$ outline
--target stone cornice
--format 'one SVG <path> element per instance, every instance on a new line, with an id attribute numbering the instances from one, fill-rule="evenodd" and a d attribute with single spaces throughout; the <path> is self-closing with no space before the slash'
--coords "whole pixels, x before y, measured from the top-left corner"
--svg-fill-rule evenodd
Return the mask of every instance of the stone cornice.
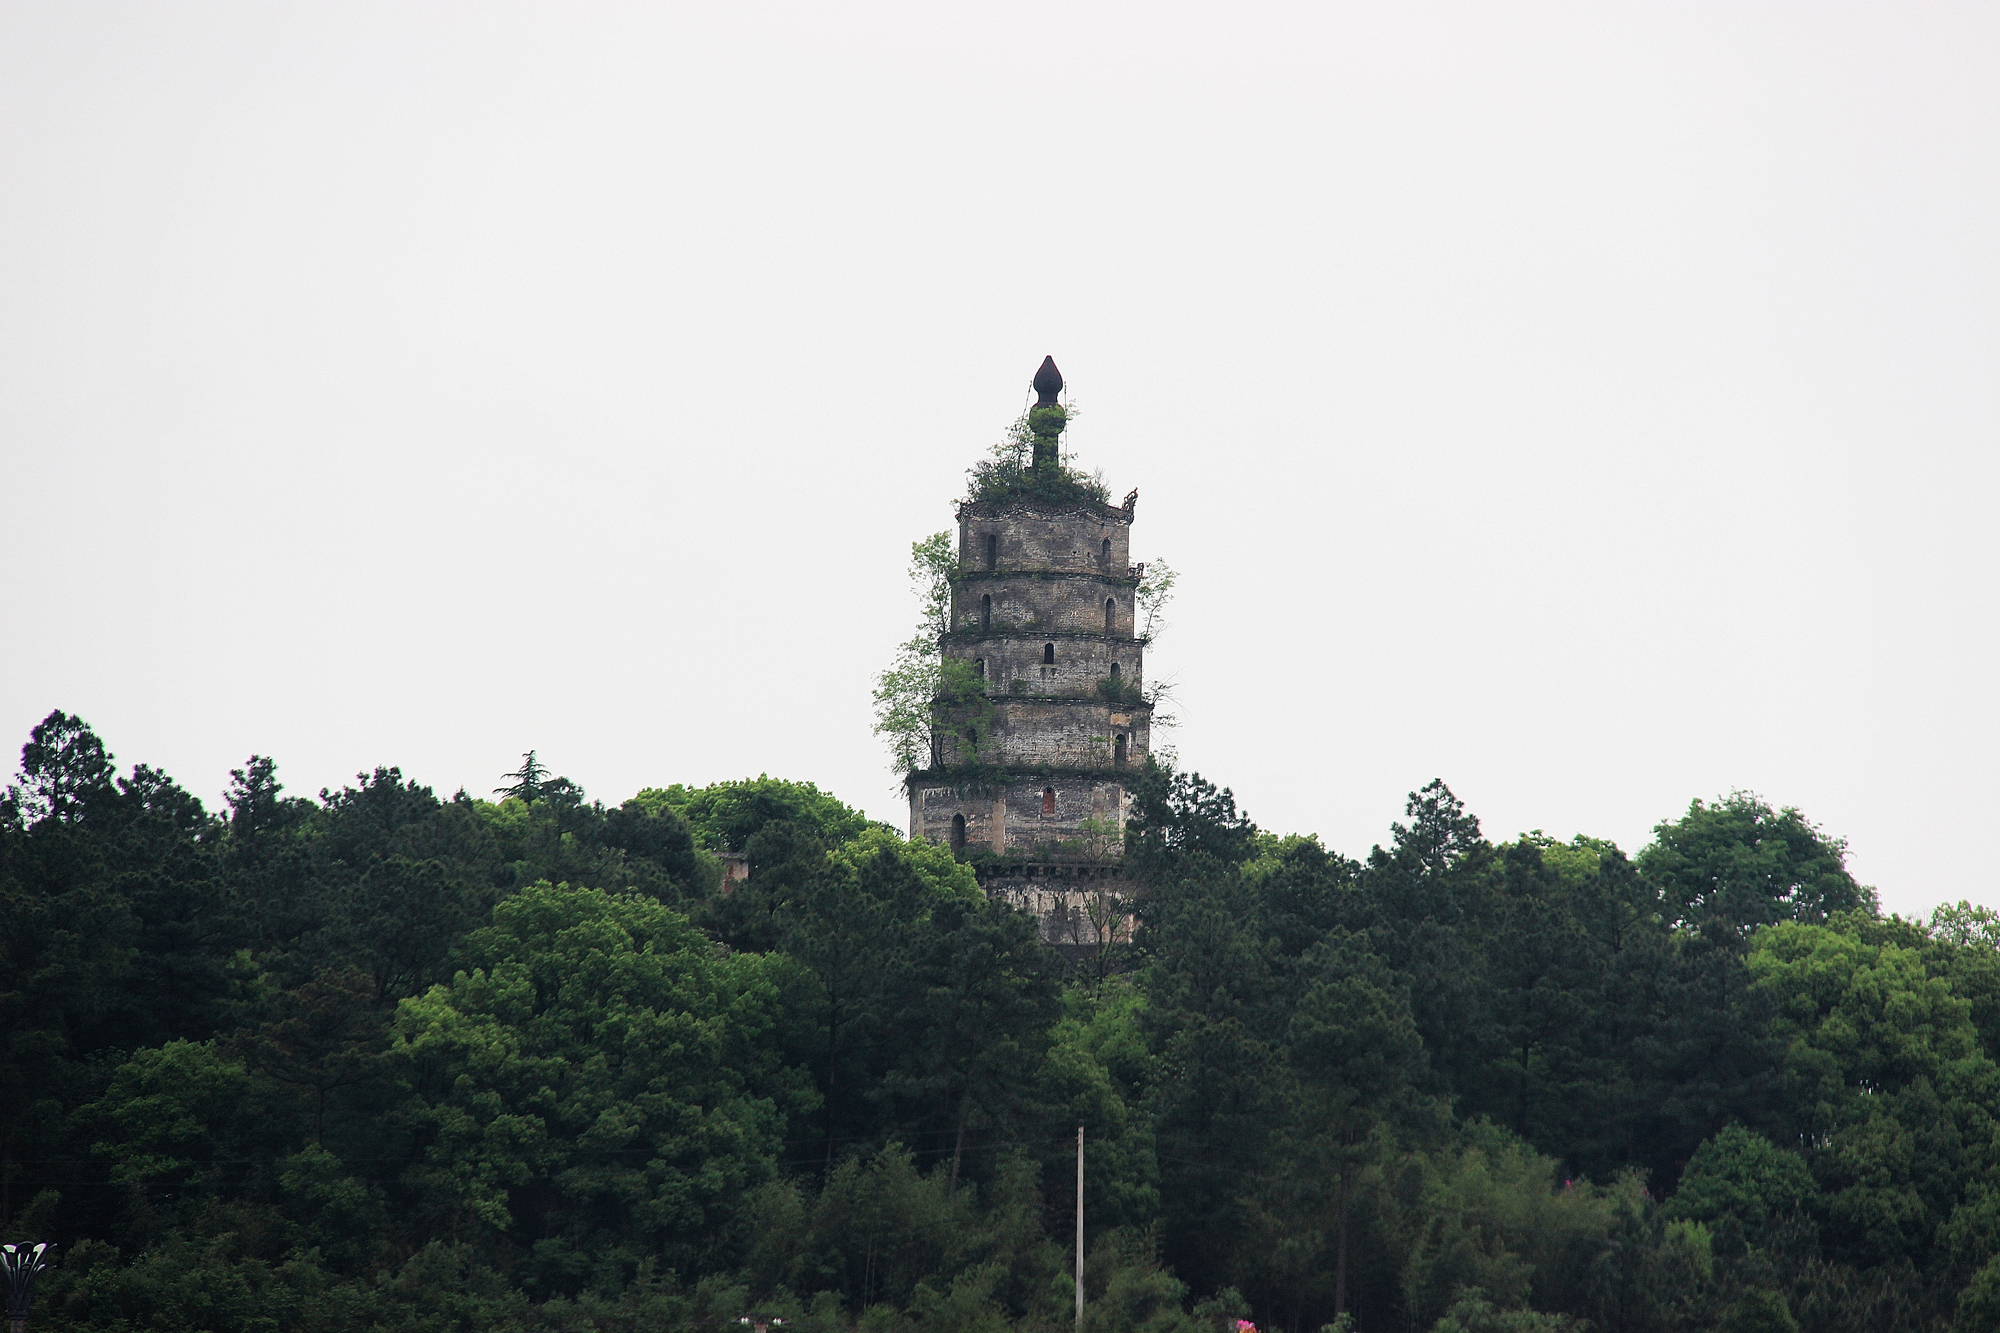
<path id="1" fill-rule="evenodd" d="M 1055 502 L 1041 501 L 1025 498 L 1011 498 L 1003 500 L 967 500 L 959 502 L 955 512 L 957 518 L 1022 516 L 1053 518 L 1069 514 L 1081 514 L 1104 521 L 1130 523 L 1134 521 L 1137 493 L 1135 489 L 1121 506 L 1084 500 Z"/>
<path id="2" fill-rule="evenodd" d="M 1130 566 L 1123 574 L 1085 569 L 1064 570 L 1058 569 L 1020 569 L 958 570 L 951 573 L 950 580 L 955 584 L 987 580 L 1005 580 L 1009 579 L 1046 580 L 1084 579 L 1095 581 L 1108 586 L 1137 587 L 1142 580 L 1144 565 Z"/>
<path id="3" fill-rule="evenodd" d="M 1145 647 L 1149 645 L 1150 638 L 1142 636 L 1108 635 L 1101 632 L 1089 631 L 1010 629 L 1001 626 L 986 630 L 949 631 L 938 636 L 940 647 L 949 644 L 967 645 L 991 641 L 1038 642 L 1077 640 L 1088 640 Z"/>

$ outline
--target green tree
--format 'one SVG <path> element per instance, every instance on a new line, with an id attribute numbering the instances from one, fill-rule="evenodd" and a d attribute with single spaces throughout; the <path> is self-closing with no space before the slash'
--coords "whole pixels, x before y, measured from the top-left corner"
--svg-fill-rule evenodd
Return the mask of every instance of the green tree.
<path id="1" fill-rule="evenodd" d="M 357 786 L 322 793 L 322 807 L 312 820 L 308 849 L 315 927 L 305 933 L 290 968 L 302 980 L 332 961 L 368 972 L 385 1000 L 411 995 L 449 974 L 448 959 L 456 942 L 481 919 L 494 897 L 498 863 L 490 832 L 481 824 L 469 799 L 442 804 L 427 786 L 404 779 L 399 769 L 387 767 L 357 776 Z"/>
<path id="2" fill-rule="evenodd" d="M 1887 938 L 1922 950 L 1928 974 L 1948 978 L 1954 994 L 1968 1002 L 1972 1020 L 1988 1056 L 2000 1061 L 2000 914 L 1989 908 L 1964 901 L 1935 908 L 1927 923 L 1903 923 L 1893 917 L 1875 926 Z"/>
<path id="3" fill-rule="evenodd" d="M 1710 1224 L 1725 1216 L 1734 1218 L 1752 1244 L 1761 1242 L 1772 1219 L 1785 1210 L 1816 1205 L 1818 1191 L 1805 1159 L 1738 1125 L 1730 1125 L 1702 1145 L 1693 1156 L 1667 1209 L 1669 1215 Z"/>
<path id="4" fill-rule="evenodd" d="M 1170 604 L 1179 575 L 1164 560 L 1157 558 L 1144 563 L 1144 573 L 1135 591 L 1135 600 L 1140 616 L 1137 636 L 1149 641 L 1166 630 L 1165 609 Z"/>
<path id="5" fill-rule="evenodd" d="M 384 1047 L 389 1015 L 380 1002 L 380 989 L 374 977 L 357 969 L 324 968 L 312 980 L 292 991 L 278 991 L 266 998 L 264 1022 L 240 1028 L 224 1046 L 228 1053 L 273 1081 L 302 1090 L 311 1100 L 311 1132 L 314 1145 L 325 1147 L 330 1098 L 384 1078 Z"/>
<path id="6" fill-rule="evenodd" d="M 538 761 L 536 751 L 532 749 L 524 754 L 522 768 L 502 776 L 514 780 L 507 786 L 495 789 L 493 794 L 505 797 L 513 797 L 530 804 L 541 797 L 544 786 L 553 776 L 550 770 Z"/>
<path id="7" fill-rule="evenodd" d="M 1660 1144 L 1661 1085 L 1672 1080 L 1656 1067 L 1666 1013 L 1661 996 L 1676 966 L 1675 941 L 1655 893 L 1614 844 L 1580 835 L 1563 844 L 1533 833 L 1501 849 L 1495 921 L 1487 934 L 1496 1053 L 1503 1051 L 1474 1099 L 1461 1107 L 1509 1120 L 1537 1149 L 1559 1157 L 1580 1173 L 1604 1180 L 1629 1167 L 1644 1167 L 1668 1181 L 1688 1149 Z M 1527 856 L 1528 847 L 1540 855 L 1539 872 Z"/>
<path id="8" fill-rule="evenodd" d="M 1590 1057 L 1591 1029 L 1598 1019 L 1603 964 L 1590 933 L 1577 918 L 1575 892 L 1535 845 L 1520 841 L 1500 849 L 1486 952 L 1488 1030 L 1493 1041 L 1492 1059 L 1472 1104 L 1510 1125 L 1517 1134 L 1544 1145 L 1570 1136 L 1552 1132 L 1551 1119 L 1566 1120 L 1566 1102 L 1579 1095 L 1588 1097 L 1604 1080 Z"/>
<path id="9" fill-rule="evenodd" d="M 1755 794 L 1736 792 L 1710 805 L 1695 799 L 1683 819 L 1655 826 L 1655 840 L 1638 857 L 1640 873 L 1659 888 L 1666 904 L 1682 924 L 1696 925 L 1712 916 L 1743 932 L 1779 921 L 1822 922 L 1833 914 L 1858 908 L 1874 911 L 1874 891 L 1859 885 L 1845 869 L 1845 841 L 1827 837 L 1794 808 L 1775 809 Z"/>
<path id="10" fill-rule="evenodd" d="M 760 859 L 750 882 L 732 893 L 731 900 L 758 901 L 769 922 L 771 943 L 808 969 L 815 984 L 810 1001 L 794 1007 L 794 1016 L 817 1024 L 816 1039 L 798 1057 L 818 1078 L 823 1118 L 825 1167 L 831 1171 L 839 1144 L 885 1143 L 902 1128 L 874 1092 L 897 1059 L 890 1036 L 916 998 L 913 954 L 937 907 L 945 902 L 978 903 L 982 898 L 971 870 L 938 845 L 908 841 L 879 826 L 828 850 L 815 839 L 787 843 L 788 856 Z M 752 841 L 761 851 L 774 845 L 779 830 L 796 831 L 797 825 L 779 824 Z"/>
<path id="11" fill-rule="evenodd" d="M 1151 761 L 1133 786 L 1126 844 L 1127 853 L 1139 874 L 1167 880 L 1190 873 L 1207 874 L 1217 868 L 1241 866 L 1257 852 L 1257 826 L 1237 808 L 1233 792 L 1203 779 L 1199 773 L 1183 773 Z"/>
<path id="12" fill-rule="evenodd" d="M 1274 959 L 1264 946 L 1243 888 L 1245 867 L 1259 848 L 1255 825 L 1236 808 L 1233 793 L 1194 775 L 1150 763 L 1134 785 L 1126 845 L 1128 866 L 1144 888 L 1138 901 L 1140 980 L 1147 1001 L 1142 1020 L 1158 1060 L 1159 1076 L 1145 1096 L 1159 1147 L 1162 1250 L 1175 1272 L 1201 1291 L 1246 1284 L 1260 1213 L 1243 1186 L 1246 1178 L 1261 1174 L 1294 1105 L 1286 1087 L 1282 1050 L 1284 1003 L 1274 982 Z"/>
<path id="13" fill-rule="evenodd" d="M 76 1125 L 87 1133 L 88 1151 L 100 1160 L 123 1199 L 114 1228 L 142 1241 L 163 1228 L 200 1223 L 207 1208 L 243 1197 L 260 1178 L 262 1164 L 285 1154 L 297 1127 L 296 1103 L 273 1089 L 215 1043 L 178 1040 L 136 1052 L 113 1068 L 100 1094 L 75 1111 Z"/>
<path id="14" fill-rule="evenodd" d="M 1407 1315 L 1419 1328 L 1445 1316 L 1467 1288 L 1477 1288 L 1498 1310 L 1573 1310 L 1584 1303 L 1592 1258 L 1603 1249 L 1640 1187 L 1630 1176 L 1608 1188 L 1563 1178 L 1555 1162 L 1537 1154 L 1504 1130 L 1479 1122 L 1430 1151 L 1413 1154 L 1396 1168 L 1397 1178 L 1383 1194 L 1385 1228 L 1393 1238 Z"/>
<path id="15" fill-rule="evenodd" d="M 416 1115 L 430 1127 L 429 1159 L 439 1181 L 471 1216 L 532 1250 L 545 1271 L 573 1271 L 565 1255 L 629 1268 L 648 1247 L 683 1265 L 716 1261 L 712 1250 L 740 1193 L 771 1175 L 788 1115 L 810 1109 L 811 1091 L 768 1049 L 784 960 L 740 955 L 721 957 L 680 915 L 649 899 L 539 883 L 497 905 L 491 926 L 474 931 L 465 942 L 466 971 L 404 1004 L 396 1020 L 394 1048 L 420 1089 Z"/>
<path id="16" fill-rule="evenodd" d="M 938 640 L 951 631 L 951 595 L 958 564 L 948 532 L 938 532 L 912 543 L 909 578 L 921 606 L 914 635 L 899 646 L 891 663 L 876 679 L 873 695 L 876 713 L 875 732 L 888 740 L 895 770 L 900 777 L 935 763 L 938 747 L 932 734 L 934 702 L 947 683 Z"/>
<path id="17" fill-rule="evenodd" d="M 744 852 L 752 838 L 767 825 L 780 820 L 801 826 L 828 847 L 842 843 L 871 827 L 867 817 L 811 783 L 784 780 L 762 775 L 756 778 L 721 782 L 696 789 L 677 785 L 642 790 L 630 802 L 649 812 L 670 810 L 686 821 L 698 845 L 717 851 Z"/>
<path id="18" fill-rule="evenodd" d="M 1333 1175 L 1334 1307 L 1336 1317 L 1347 1313 L 1350 1201 L 1372 1136 L 1409 1101 L 1422 1064 L 1423 1048 L 1404 991 L 1384 962 L 1353 935 L 1329 936 L 1304 959 L 1308 986 L 1290 1020 L 1289 1057 L 1306 1095 L 1305 1115 Z"/>
<path id="19" fill-rule="evenodd" d="M 300 799 L 282 797 L 283 785 L 277 781 L 275 761 L 267 757 L 252 754 L 244 769 L 232 769 L 225 800 L 230 811 L 229 822 L 232 839 L 239 843 L 249 843 L 259 836 L 284 832 L 296 828 L 310 816 L 313 803 Z"/>
<path id="20" fill-rule="evenodd" d="M 2000 1255 L 1996 1255 L 1980 1269 L 1958 1295 L 1956 1303 L 1956 1316 L 1952 1326 L 1953 1333 L 1987 1333 L 2000 1326 Z"/>
<path id="21" fill-rule="evenodd" d="M 1797 1094 L 1796 1126 L 1800 1141 L 1816 1145 L 1810 1160 L 1824 1196 L 1830 1238 L 1842 1256 L 1869 1264 L 1904 1258 L 1921 1263 L 1928 1257 L 1938 1229 L 1961 1200 L 1967 1183 L 1992 1169 L 2000 1094 L 2000 1068 L 1983 1052 L 1965 1000 L 1954 995 L 1946 978 L 1929 976 L 1917 951 L 1892 944 L 1871 944 L 1853 931 L 1786 921 L 1756 934 L 1747 963 L 1759 989 L 1773 1001 L 1773 1032 L 1784 1045 L 1786 1072 Z"/>
<path id="22" fill-rule="evenodd" d="M 885 1093 L 913 1106 L 935 1131 L 948 1129 L 952 1160 L 950 1182 L 957 1181 L 974 1116 L 1003 1127 L 1020 1110 L 1031 1107 L 1035 1076 L 1049 1030 L 1058 1013 L 1057 960 L 1036 939 L 1036 920 L 1006 904 L 983 899 L 946 898 L 934 906 L 909 949 L 911 990 L 894 1037 L 902 1057 L 885 1080 Z"/>
<path id="23" fill-rule="evenodd" d="M 1143 1227 L 1153 1222 L 1159 1207 L 1159 1173 L 1153 1122 L 1143 1102 L 1159 1065 L 1148 1045 L 1142 1023 L 1145 995 L 1127 977 L 1112 976 L 1091 987 L 1072 985 L 1062 994 L 1063 1014 L 1053 1027 L 1040 1075 L 1037 1099 L 1050 1110 L 1045 1122 L 1053 1127 L 1042 1160 L 1046 1179 L 1064 1182 L 1073 1163 L 1073 1144 L 1061 1130 L 1081 1124 L 1086 1132 L 1085 1213 L 1093 1233 L 1120 1226 Z M 1059 1188 L 1052 1191 L 1058 1203 L 1066 1205 L 1071 1197 Z"/>
<path id="24" fill-rule="evenodd" d="M 20 780 L 6 788 L 7 819 L 29 826 L 51 819 L 63 823 L 79 823 L 95 808 L 108 804 L 116 797 L 113 757 L 82 718 L 56 710 L 35 726 L 22 752 Z"/>
<path id="25" fill-rule="evenodd" d="M 1390 846 L 1372 848 L 1359 877 L 1369 944 L 1398 973 L 1409 990 L 1411 1009 L 1428 1054 L 1429 1090 L 1447 1096 L 1462 1095 L 1478 1087 L 1486 1068 L 1506 1046 L 1494 1031 L 1486 934 L 1494 919 L 1493 849 L 1481 834 L 1479 822 L 1440 779 L 1408 795 L 1405 823 L 1393 823 Z"/>
<path id="26" fill-rule="evenodd" d="M 875 683 L 876 731 L 890 743 L 893 767 L 901 778 L 921 769 L 943 766 L 951 754 L 957 763 L 978 762 L 978 737 L 991 735 L 993 708 L 987 696 L 987 682 L 969 662 L 943 655 L 939 641 L 951 631 L 951 598 L 959 564 L 948 534 L 941 531 L 913 544 L 910 577 L 922 607 L 914 636 L 899 647 L 891 665 L 879 675 Z"/>
<path id="27" fill-rule="evenodd" d="M 23 751 L 21 779 L 0 802 L 0 1030 L 8 1035 L 0 1051 L 0 1216 L 12 1210 L 18 1188 L 33 1192 L 71 1177 L 54 1159 L 83 1157 L 64 1121 L 81 1100 L 101 1090 L 102 1071 L 138 1048 L 176 1039 L 203 1041 L 226 1022 L 236 982 L 235 954 L 244 942 L 241 913 L 217 867 L 221 827 L 192 796 L 147 764 L 120 778 L 107 748 L 81 719 L 57 711 L 35 727 Z"/>
<path id="28" fill-rule="evenodd" d="M 1759 1288 L 1747 1292 L 1727 1308 L 1720 1326 L 1720 1333 L 1798 1333 L 1799 1325 L 1792 1315 L 1782 1295 L 1774 1290 Z"/>
<path id="29" fill-rule="evenodd" d="M 1470 1287 L 1461 1289 L 1450 1308 L 1432 1327 L 1432 1333 L 1565 1333 L 1579 1326 L 1569 1316 L 1544 1314 L 1530 1310 L 1496 1308 L 1481 1288 Z"/>

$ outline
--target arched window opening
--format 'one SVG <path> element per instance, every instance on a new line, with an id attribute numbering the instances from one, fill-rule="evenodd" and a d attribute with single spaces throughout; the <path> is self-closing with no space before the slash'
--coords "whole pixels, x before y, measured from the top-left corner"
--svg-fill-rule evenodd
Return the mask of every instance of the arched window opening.
<path id="1" fill-rule="evenodd" d="M 978 743 L 978 734 L 976 726 L 969 725 L 966 734 L 966 739 L 969 750 L 976 752 Z"/>
<path id="2" fill-rule="evenodd" d="M 1101 542 L 1100 561 L 1108 564 L 1110 559 L 1111 549 L 1111 541 L 1107 538 Z"/>
<path id="3" fill-rule="evenodd" d="M 986 658 L 975 659 L 975 671 L 977 676 L 983 680 L 986 676 Z"/>
<path id="4" fill-rule="evenodd" d="M 985 536 L 985 565 L 988 570 L 997 569 L 998 539 L 997 534 L 988 532 Z"/>
<path id="5" fill-rule="evenodd" d="M 1127 737 L 1124 733 L 1116 736 L 1114 755 L 1114 764 L 1119 767 L 1123 767 L 1127 764 L 1128 748 Z"/>
<path id="6" fill-rule="evenodd" d="M 1107 636 L 1115 633 L 1116 619 L 1116 604 L 1115 599 L 1107 599 L 1105 604 L 1104 621 L 1104 631 Z"/>
<path id="7" fill-rule="evenodd" d="M 1120 665 L 1115 661 L 1110 664 L 1109 675 L 1114 682 L 1118 680 L 1120 676 Z"/>
<path id="8" fill-rule="evenodd" d="M 1056 798 L 1054 789 L 1050 787 L 1044 789 L 1042 796 L 1042 815 L 1051 816 L 1056 812 Z"/>
<path id="9" fill-rule="evenodd" d="M 992 612 L 992 599 L 990 595 L 983 595 L 981 600 L 980 627 L 982 632 L 989 631 L 991 626 Z"/>
<path id="10" fill-rule="evenodd" d="M 1045 643 L 1042 660 L 1043 664 L 1054 664 L 1055 660 L 1055 645 L 1051 642 Z"/>
<path id="11" fill-rule="evenodd" d="M 967 827 L 965 817 L 961 814 L 953 815 L 950 838 L 950 844 L 954 853 L 962 853 L 966 845 Z"/>

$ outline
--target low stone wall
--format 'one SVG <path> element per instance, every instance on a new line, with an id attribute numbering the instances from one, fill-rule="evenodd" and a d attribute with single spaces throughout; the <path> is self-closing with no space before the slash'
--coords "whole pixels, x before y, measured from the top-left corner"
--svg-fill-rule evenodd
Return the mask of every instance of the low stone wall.
<path id="1" fill-rule="evenodd" d="M 994 861 L 977 866 L 978 881 L 989 897 L 1015 905 L 1036 918 L 1041 942 L 1064 949 L 1091 952 L 1130 946 L 1135 922 L 1131 905 L 1137 888 L 1117 863 L 1019 862 Z"/>

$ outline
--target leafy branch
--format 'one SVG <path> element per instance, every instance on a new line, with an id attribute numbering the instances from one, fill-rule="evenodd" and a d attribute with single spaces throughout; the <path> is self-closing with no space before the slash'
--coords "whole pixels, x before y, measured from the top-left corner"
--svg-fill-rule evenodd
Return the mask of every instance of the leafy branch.
<path id="1" fill-rule="evenodd" d="M 896 772 L 901 775 L 939 764 L 946 737 L 970 738 L 992 708 L 985 698 L 984 683 L 967 663 L 941 657 L 938 640 L 950 630 L 951 580 L 958 566 L 948 532 L 938 532 L 912 544 L 909 578 L 922 610 L 913 636 L 898 647 L 890 665 L 877 676 L 873 691 L 875 717 L 874 732 L 887 740 Z"/>
<path id="2" fill-rule="evenodd" d="M 1179 575 L 1163 559 L 1154 559 L 1143 566 L 1144 573 L 1134 594 L 1141 614 L 1139 637 L 1150 639 L 1156 637 L 1168 627 L 1163 612 L 1171 600 Z"/>

